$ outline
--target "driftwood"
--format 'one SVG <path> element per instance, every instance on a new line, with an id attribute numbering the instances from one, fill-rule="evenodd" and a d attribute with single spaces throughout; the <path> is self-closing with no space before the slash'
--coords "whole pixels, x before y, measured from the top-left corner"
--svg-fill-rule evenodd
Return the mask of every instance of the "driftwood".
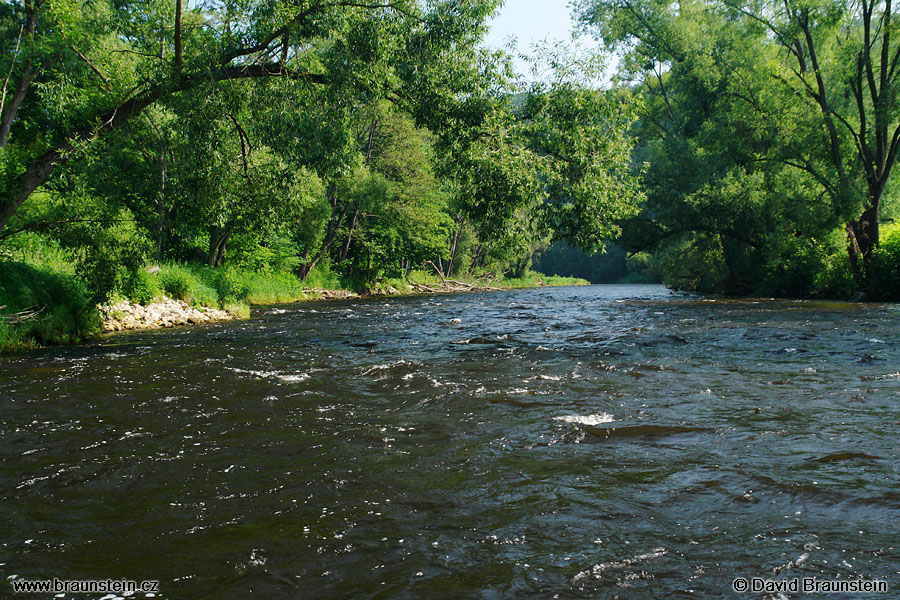
<path id="1" fill-rule="evenodd" d="M 475 284 L 469 284 L 455 280 L 449 280 L 449 279 L 445 281 L 448 282 L 452 284 L 464 287 L 468 289 L 472 289 L 472 288 L 476 287 Z"/>
<path id="2" fill-rule="evenodd" d="M 16 313 L 5 315 L 0 315 L 0 321 L 3 321 L 7 323 L 14 324 L 36 320 L 39 314 L 43 311 L 45 307 L 37 308 L 36 306 L 32 306 Z M 6 308 L 5 304 L 4 306 L 0 306 L 0 310 Z"/>
<path id="3" fill-rule="evenodd" d="M 433 261 L 427 261 L 426 264 L 430 264 L 439 276 L 442 282 L 442 284 L 446 285 L 446 281 L 442 272 L 435 264 Z"/>
<path id="4" fill-rule="evenodd" d="M 441 290 L 434 288 L 425 285 L 413 282 L 410 282 L 411 287 L 418 290 L 422 290 L 426 291 L 430 293 L 437 293 Z"/>
<path id="5" fill-rule="evenodd" d="M 411 281 L 409 281 L 409 286 L 414 290 L 418 292 L 437 293 L 467 292 L 478 291 L 500 291 L 502 288 L 465 283 L 457 280 L 445 279 L 439 287 L 434 287 Z"/>

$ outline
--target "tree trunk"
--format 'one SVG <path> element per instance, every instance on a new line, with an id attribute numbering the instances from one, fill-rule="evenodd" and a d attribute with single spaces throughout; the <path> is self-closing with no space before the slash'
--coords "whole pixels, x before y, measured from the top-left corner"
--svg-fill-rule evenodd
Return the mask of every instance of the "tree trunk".
<path id="1" fill-rule="evenodd" d="M 22 74 L 15 92 L 10 102 L 0 114 L 0 148 L 6 148 L 12 124 L 19 108 L 35 76 L 33 69 L 33 64 L 31 60 L 27 60 L 23 68 Z M 24 4 L 26 16 L 25 32 L 30 43 L 33 47 L 36 19 L 36 8 L 32 0 L 25 0 Z M 18 52 L 19 42 L 17 40 L 16 49 L 16 55 Z M 4 97 L 7 88 L 4 83 Z M 5 221 L 0 226 L 1 231 Z M 19 204 L 25 200 L 26 195 Z"/>
<path id="2" fill-rule="evenodd" d="M 14 94 L 5 109 L 0 120 L 0 148 L 5 148 L 7 144 L 12 124 L 19 108 L 33 80 L 32 64 L 29 60 L 25 65 L 22 76 Z"/>
<path id="3" fill-rule="evenodd" d="M 473 274 L 480 263 L 486 255 L 487 251 L 486 247 L 482 244 L 477 244 L 471 263 L 468 270 L 469 274 Z"/>
<path id="4" fill-rule="evenodd" d="M 306 281 L 309 275 L 313 265 L 306 263 L 299 265 L 298 271 L 298 275 L 302 281 Z"/>
<path id="5" fill-rule="evenodd" d="M 358 217 L 359 211 L 355 210 L 352 216 L 346 241 L 343 246 L 339 255 L 339 262 L 342 262 L 346 260 L 353 235 L 354 228 Z"/>
<path id="6" fill-rule="evenodd" d="M 452 269 L 456 256 L 463 226 L 463 217 L 460 216 L 455 220 L 457 227 L 451 239 L 450 256 L 447 266 L 447 274 L 448 276 L 452 275 Z"/>
<path id="7" fill-rule="evenodd" d="M 223 262 L 225 255 L 225 251 L 228 240 L 233 230 L 233 224 L 223 229 L 217 226 L 210 227 L 210 243 L 207 262 L 208 266 L 213 267 L 217 267 Z"/>
<path id="8" fill-rule="evenodd" d="M 183 0 L 176 0 L 175 12 L 174 35 L 174 53 L 173 68 L 176 75 L 180 74 L 182 67 L 183 60 L 182 53 L 182 8 Z"/>
<path id="9" fill-rule="evenodd" d="M 160 150 L 158 157 L 158 163 L 160 175 L 160 188 L 157 200 L 156 246 L 156 258 L 157 262 L 162 262 L 165 246 L 165 237 L 166 223 L 168 219 L 168 212 L 166 204 L 166 168 L 164 151 Z"/>
<path id="10" fill-rule="evenodd" d="M 0 231 L 1 233 L 17 210 L 33 192 L 45 182 L 60 161 L 64 160 L 63 155 L 73 150 L 71 144 L 65 143 L 47 152 L 39 159 L 30 164 L 21 180 L 21 184 L 18 190 L 0 206 Z"/>
<path id="11" fill-rule="evenodd" d="M 318 251 L 311 261 L 301 264 L 298 270 L 301 280 L 305 282 L 310 272 L 331 247 L 344 220 L 350 208 L 349 204 L 338 213 L 338 208 L 337 185 L 332 185 L 331 196 L 332 213 L 329 221 L 328 230 L 326 237 Z M 308 258 L 308 249 L 304 256 Z"/>
<path id="12" fill-rule="evenodd" d="M 848 251 L 853 275 L 859 285 L 865 287 L 869 274 L 869 266 L 872 254 L 879 244 L 879 214 L 881 190 L 874 190 L 862 214 L 858 219 L 847 224 L 846 229 L 848 236 Z"/>
<path id="13" fill-rule="evenodd" d="M 207 260 L 207 264 L 210 268 L 215 266 L 215 261 L 218 251 L 218 243 L 219 239 L 218 232 L 219 227 L 213 226 L 210 229 L 210 240 Z"/>
<path id="14" fill-rule="evenodd" d="M 229 228 L 222 240 L 219 246 L 216 262 L 216 266 L 224 264 L 227 244 L 231 234 L 231 228 Z"/>

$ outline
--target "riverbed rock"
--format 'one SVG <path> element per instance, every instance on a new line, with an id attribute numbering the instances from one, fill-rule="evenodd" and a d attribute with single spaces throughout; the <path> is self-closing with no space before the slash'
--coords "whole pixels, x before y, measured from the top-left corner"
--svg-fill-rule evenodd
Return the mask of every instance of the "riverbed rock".
<path id="1" fill-rule="evenodd" d="M 103 320 L 103 330 L 108 332 L 117 331 L 160 328 L 215 322 L 234 319 L 238 317 L 226 311 L 208 307 L 196 308 L 183 301 L 165 297 L 145 306 L 128 302 L 121 302 L 103 305 L 99 307 Z"/>
<path id="2" fill-rule="evenodd" d="M 309 288 L 304 294 L 306 300 L 326 300 L 349 299 L 360 298 L 359 294 L 357 294 L 348 290 L 332 290 L 320 288 Z"/>

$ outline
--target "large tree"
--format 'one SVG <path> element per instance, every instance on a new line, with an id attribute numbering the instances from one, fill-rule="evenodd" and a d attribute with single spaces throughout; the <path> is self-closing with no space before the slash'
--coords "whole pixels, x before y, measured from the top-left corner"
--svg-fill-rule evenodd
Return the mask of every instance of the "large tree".
<path id="1" fill-rule="evenodd" d="M 654 132 L 652 144 L 670 158 L 692 156 L 679 168 L 682 189 L 669 187 L 668 199 L 687 205 L 716 195 L 712 178 L 699 172 L 731 176 L 731 181 L 719 180 L 727 198 L 719 219 L 685 216 L 685 229 L 713 229 L 751 245 L 761 243 L 753 227 L 733 217 L 759 210 L 746 201 L 769 193 L 806 207 L 789 207 L 782 201 L 780 218 L 815 213 L 823 223 L 839 221 L 845 229 L 850 263 L 860 285 L 865 285 L 870 260 L 879 240 L 879 212 L 900 145 L 900 105 L 896 102 L 900 75 L 900 45 L 896 43 L 891 2 L 802 0 L 737 2 L 733 0 L 695 0 L 673 3 L 650 0 L 579 0 L 577 10 L 582 24 L 622 52 L 625 76 L 640 83 L 649 102 L 643 119 Z M 677 229 L 671 220 L 656 233 L 661 237 Z M 808 233 L 808 223 L 794 222 L 795 234 Z M 726 138 L 713 143 L 708 136 L 713 132 Z M 660 205 L 651 218 L 666 210 Z"/>
<path id="2" fill-rule="evenodd" d="M 36 189 L 48 182 L 57 168 L 85 149 L 96 138 L 118 128 L 159 100 L 180 92 L 226 80 L 292 78 L 312 87 L 326 87 L 329 93 L 375 98 L 389 95 L 406 102 L 447 98 L 466 87 L 448 67 L 441 78 L 433 69 L 442 65 L 452 67 L 456 57 L 474 46 L 483 32 L 485 18 L 498 6 L 500 0 L 303 0 L 287 3 L 274 0 L 229 0 L 200 8 L 184 7 L 183 0 L 70 3 L 42 0 L 25 0 L 3 5 L 0 39 L 5 49 L 0 65 L 4 78 L 0 102 L 0 233 Z M 434 115 L 440 103 L 423 106 L 420 117 Z"/>

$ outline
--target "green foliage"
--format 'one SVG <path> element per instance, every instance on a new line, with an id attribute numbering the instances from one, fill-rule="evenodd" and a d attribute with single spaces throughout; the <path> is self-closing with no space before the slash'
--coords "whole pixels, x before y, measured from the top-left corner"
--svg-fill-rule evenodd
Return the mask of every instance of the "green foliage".
<path id="1" fill-rule="evenodd" d="M 318 288 L 336 290 L 344 287 L 338 274 L 333 271 L 325 264 L 320 263 L 310 274 L 304 284 L 312 288 Z"/>
<path id="2" fill-rule="evenodd" d="M 657 258 L 646 252 L 638 252 L 626 258 L 626 263 L 628 274 L 617 282 L 622 283 L 658 283 L 662 281 L 663 276 Z"/>
<path id="3" fill-rule="evenodd" d="M 161 265 L 160 271 L 156 275 L 159 287 L 166 296 L 200 306 L 219 307 L 221 296 L 212 281 L 215 277 L 216 273 L 198 266 L 171 264 Z"/>
<path id="4" fill-rule="evenodd" d="M 511 82 L 509 56 L 480 47 L 488 18 L 501 4 L 500 0 L 277 3 L 255 0 L 186 6 L 180 46 L 176 49 L 173 3 L 100 0 L 81 6 L 63 3 L 33 5 L 16 0 L 0 8 L 0 40 L 11 50 L 22 33 L 20 49 L 0 56 L 0 70 L 9 75 L 0 140 L 0 249 L 29 261 L 50 260 L 80 286 L 89 306 L 123 296 L 145 304 L 162 295 L 207 306 L 231 306 L 245 312 L 250 303 L 301 300 L 306 286 L 367 289 L 385 279 L 401 281 L 412 271 L 426 269 L 432 275 L 507 277 L 535 284 L 531 256 L 559 238 L 593 251 L 621 232 L 621 221 L 634 213 L 642 195 L 628 166 L 632 142 L 626 135 L 639 104 L 627 90 L 597 90 L 595 64 L 555 47 L 545 56 L 552 73 L 527 90 Z"/>
<path id="5" fill-rule="evenodd" d="M 873 258 L 869 268 L 871 272 L 869 280 L 870 286 L 869 290 L 874 299 L 889 301 L 900 301 L 900 226 L 896 225 L 885 228 L 880 246 L 875 250 Z"/>
<path id="6" fill-rule="evenodd" d="M 150 304 L 159 296 L 164 292 L 159 278 L 149 275 L 145 269 L 138 269 L 128 274 L 122 284 L 121 293 L 133 302 L 144 305 Z"/>
<path id="7" fill-rule="evenodd" d="M 658 258 L 664 284 L 674 289 L 694 290 L 704 292 L 718 292 L 723 288 L 728 276 L 728 272 L 721 236 L 702 234 L 687 234 L 672 239 L 659 251 Z"/>
<path id="8" fill-rule="evenodd" d="M 160 286 L 165 295 L 177 300 L 187 301 L 193 298 L 192 290 L 196 290 L 198 282 L 191 272 L 182 267 L 173 265 L 168 265 L 161 270 L 158 277 Z"/>
<path id="9" fill-rule="evenodd" d="M 258 271 L 248 270 L 235 267 L 211 268 L 205 265 L 196 264 L 164 264 L 156 276 L 159 286 L 167 296 L 202 306 L 218 307 L 239 306 L 253 304 L 273 304 L 297 301 L 305 298 L 304 290 L 310 285 L 303 285 L 296 276 L 286 272 Z M 315 277 L 322 278 L 324 274 L 320 273 Z M 247 309 L 241 309 L 242 314 Z"/>
<path id="10" fill-rule="evenodd" d="M 847 2 L 763 2 L 740 5 L 718 0 L 670 4 L 649 0 L 577 0 L 576 13 L 583 26 L 621 52 L 620 77 L 635 84 L 642 100 L 636 125 L 634 163 L 646 165 L 641 178 L 647 198 L 638 217 L 624 219 L 621 245 L 630 251 L 652 249 L 658 253 L 668 281 L 697 290 L 788 296 L 846 293 L 846 273 L 875 296 L 892 285 L 879 265 L 882 254 L 871 222 L 896 210 L 888 174 L 896 155 L 884 152 L 883 140 L 892 138 L 900 114 L 896 101 L 900 72 L 880 64 L 883 56 L 895 56 L 897 39 L 889 35 L 869 37 L 867 32 L 893 29 L 890 4 L 869 7 Z M 842 260 L 833 254 L 851 250 L 854 259 Z M 882 73 L 884 77 L 865 81 L 865 73 Z M 846 232 L 852 232 L 856 244 L 848 244 Z"/>
<path id="11" fill-rule="evenodd" d="M 247 274 L 235 268 L 225 267 L 215 271 L 213 278 L 214 286 L 219 296 L 223 302 L 232 302 L 242 300 L 247 297 L 251 289 Z"/>
<path id="12" fill-rule="evenodd" d="M 0 307 L 0 351 L 11 350 L 23 346 L 78 341 L 98 330 L 99 318 L 95 307 L 89 300 L 89 296 L 82 282 L 73 276 L 25 264 L 0 261 Z"/>
<path id="13" fill-rule="evenodd" d="M 629 261 L 625 252 L 613 244 L 607 245 L 605 251 L 590 254 L 563 243 L 558 243 L 543 252 L 536 254 L 534 260 L 534 268 L 539 272 L 564 276 L 573 276 L 585 279 L 593 283 L 613 283 L 627 277 L 636 271 L 643 271 L 643 267 L 638 267 L 637 261 Z M 633 279 L 638 278 L 636 273 Z"/>
<path id="14" fill-rule="evenodd" d="M 849 258 L 844 251 L 826 256 L 822 264 L 814 275 L 814 295 L 821 298 L 834 299 L 849 299 L 858 288 L 850 269 Z"/>
<path id="15" fill-rule="evenodd" d="M 517 277 L 504 277 L 496 284 L 500 287 L 513 289 L 518 288 L 529 288 L 547 285 L 550 286 L 589 285 L 588 281 L 584 279 L 575 277 L 568 277 L 553 275 L 545 275 L 531 270 L 527 270 Z"/>
<path id="16" fill-rule="evenodd" d="M 261 240 L 255 235 L 241 235 L 233 236 L 229 248 L 229 259 L 232 264 L 243 269 L 267 274 L 272 273 L 290 272 L 296 269 L 301 262 L 299 256 L 300 246 L 290 238 L 280 234 L 270 234 Z"/>

